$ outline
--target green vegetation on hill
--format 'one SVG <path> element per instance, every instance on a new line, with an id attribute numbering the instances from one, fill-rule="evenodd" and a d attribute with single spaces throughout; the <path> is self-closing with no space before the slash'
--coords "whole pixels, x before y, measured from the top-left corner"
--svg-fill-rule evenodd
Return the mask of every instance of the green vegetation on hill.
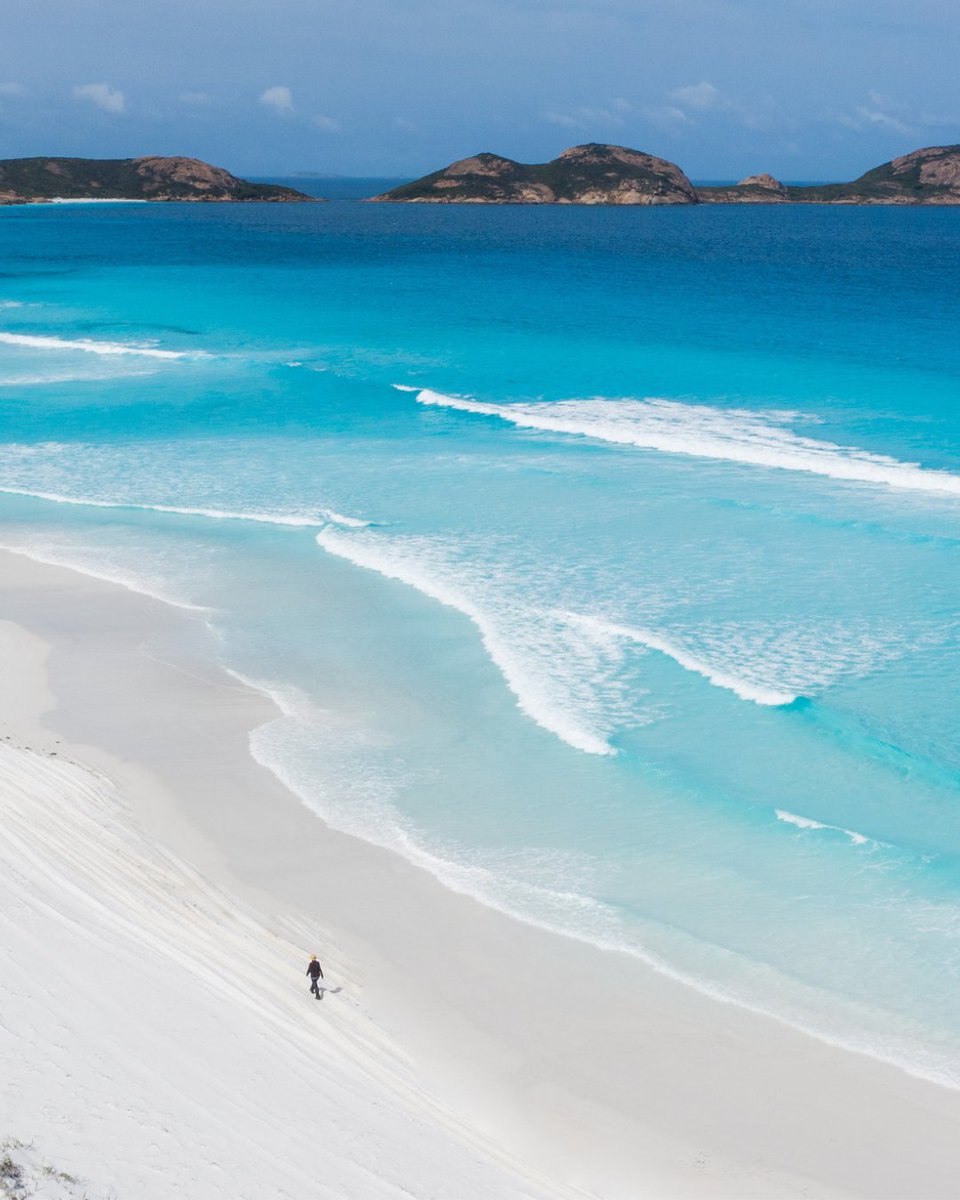
<path id="1" fill-rule="evenodd" d="M 487 152 L 463 160 L 372 199 L 387 201 L 465 203 L 686 204 L 690 203 L 733 204 L 829 203 L 834 204 L 960 204 L 960 146 L 922 148 L 877 167 L 850 183 L 786 187 L 768 174 L 753 175 L 735 185 L 695 188 L 676 164 L 624 147 L 592 143 L 571 148 L 547 164 L 524 164 Z"/>
<path id="2" fill-rule="evenodd" d="M 39 157 L 0 160 L 0 202 L 8 204 L 56 199 L 89 199 L 104 198 L 169 201 L 307 201 L 312 198 L 291 188 L 247 182 L 222 169 L 192 158 L 148 156 L 134 159 L 108 160 L 52 157 Z"/>
<path id="3" fill-rule="evenodd" d="M 551 162 L 529 165 L 486 152 L 458 161 L 441 170 L 373 198 L 377 201 L 451 203 L 559 203 L 628 205 L 697 203 L 696 194 L 689 180 L 675 164 L 630 148 L 596 143 L 572 147 Z"/>
<path id="4" fill-rule="evenodd" d="M 789 198 L 794 201 L 832 203 L 960 203 L 960 145 L 921 149 L 873 168 L 851 183 L 788 188 Z"/>

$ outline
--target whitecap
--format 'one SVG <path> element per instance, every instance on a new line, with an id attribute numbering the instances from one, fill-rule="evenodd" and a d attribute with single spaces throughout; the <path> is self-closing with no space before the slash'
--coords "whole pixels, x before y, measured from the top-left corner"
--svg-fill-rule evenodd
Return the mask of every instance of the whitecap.
<path id="1" fill-rule="evenodd" d="M 776 809 L 775 814 L 778 820 L 804 830 L 811 830 L 830 831 L 840 833 L 848 837 L 854 845 L 864 845 L 868 844 L 883 845 L 855 831 L 846 828 L 824 823 L 792 813 L 786 810 Z"/>
<path id="2" fill-rule="evenodd" d="M 782 707 L 794 703 L 798 698 L 796 694 L 766 687 L 716 667 L 706 660 L 697 657 L 689 651 L 656 631 L 608 622 L 595 617 L 569 614 L 570 620 L 605 632 L 609 635 L 623 638 L 665 655 L 687 670 L 702 676 L 715 686 L 732 692 L 741 698 L 763 706 Z"/>
<path id="3" fill-rule="evenodd" d="M 733 409 L 724 409 L 657 398 L 633 399 L 596 399 L 507 404 L 484 403 L 423 389 L 416 396 L 420 404 L 496 417 L 519 427 L 580 436 L 654 451 L 820 475 L 840 480 L 884 485 L 901 489 L 960 496 L 960 475 L 793 433 L 787 425 L 810 418 L 794 412 Z"/>
<path id="4" fill-rule="evenodd" d="M 85 352 L 104 356 L 125 355 L 143 356 L 166 360 L 206 357 L 202 351 L 191 352 L 168 350 L 138 344 L 96 340 L 83 338 L 79 339 L 67 339 L 55 336 L 0 332 L 0 343 L 36 349 Z"/>
<path id="5" fill-rule="evenodd" d="M 320 548 L 410 587 L 467 617 L 479 630 L 483 646 L 499 670 L 522 711 L 536 723 L 575 749 L 597 755 L 616 754 L 608 739 L 609 718 L 603 716 L 593 694 L 599 680 L 609 675 L 609 666 L 597 660 L 619 658 L 616 642 L 602 630 L 576 627 L 561 614 L 524 608 L 503 597 L 482 599 L 482 590 L 471 586 L 464 563 L 453 563 L 445 557 L 445 549 L 427 539 L 407 538 L 390 539 L 370 534 L 359 536 L 339 532 L 330 525 L 315 536 Z"/>

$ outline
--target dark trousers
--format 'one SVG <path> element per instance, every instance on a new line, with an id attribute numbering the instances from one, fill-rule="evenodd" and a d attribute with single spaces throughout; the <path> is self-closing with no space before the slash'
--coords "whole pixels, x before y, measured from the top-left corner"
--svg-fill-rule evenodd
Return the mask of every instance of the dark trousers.
<path id="1" fill-rule="evenodd" d="M 320 990 L 318 985 L 319 977 L 311 977 L 311 981 L 310 992 L 315 995 L 319 997 L 320 993 Z"/>

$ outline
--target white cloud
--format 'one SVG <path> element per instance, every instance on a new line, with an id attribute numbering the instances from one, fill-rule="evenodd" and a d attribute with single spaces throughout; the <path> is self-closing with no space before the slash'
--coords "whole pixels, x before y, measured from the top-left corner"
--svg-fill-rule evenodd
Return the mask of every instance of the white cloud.
<path id="1" fill-rule="evenodd" d="M 123 92 L 112 88 L 107 83 L 91 83 L 73 87 L 73 94 L 75 98 L 88 101 L 107 112 L 118 113 L 125 111 L 125 98 Z"/>
<path id="2" fill-rule="evenodd" d="M 391 125 L 397 130 L 404 133 L 415 133 L 419 131 L 417 125 L 413 122 L 402 116 L 395 116 L 392 120 Z"/>
<path id="3" fill-rule="evenodd" d="M 647 110 L 648 116 L 663 123 L 699 125 L 699 118 L 706 118 L 707 114 L 720 115 L 753 132 L 766 134 L 796 128 L 796 123 L 781 112 L 773 99 L 768 96 L 760 98 L 755 104 L 749 105 L 727 95 L 708 80 L 673 89 L 666 95 L 672 104 L 659 108 Z"/>
<path id="4" fill-rule="evenodd" d="M 318 128 L 325 132 L 335 133 L 341 131 L 341 125 L 336 119 L 325 115 L 318 115 L 313 118 L 313 124 Z"/>
<path id="5" fill-rule="evenodd" d="M 879 129 L 906 134 L 916 133 L 916 125 L 925 123 L 922 117 L 917 118 L 908 105 L 904 104 L 874 90 L 868 92 L 869 105 L 860 105 L 851 113 L 843 113 L 836 117 L 837 122 L 844 127 L 860 132 Z"/>
<path id="6" fill-rule="evenodd" d="M 572 113 L 565 113 L 550 111 L 544 113 L 544 120 L 553 124 L 572 129 L 581 130 L 586 128 L 586 123 L 583 118 Z"/>
<path id="7" fill-rule="evenodd" d="M 730 102 L 711 82 L 703 81 L 697 84 L 676 88 L 668 93 L 669 98 L 684 108 L 702 112 L 731 108 Z"/>
<path id="8" fill-rule="evenodd" d="M 0 85 L 0 96 L 7 97 L 24 97 L 27 93 L 27 89 L 21 84 L 17 82 L 2 82 Z"/>
<path id="9" fill-rule="evenodd" d="M 692 127 L 697 124 L 680 107 L 669 106 L 645 107 L 642 111 L 644 117 L 653 124 L 663 128 L 675 128 L 679 126 L 687 126 Z"/>
<path id="10" fill-rule="evenodd" d="M 605 107 L 580 106 L 564 110 L 551 110 L 543 113 L 543 119 L 553 124 L 574 130 L 589 130 L 599 126 L 622 126 L 626 115 L 632 111 L 632 106 L 625 99 L 619 98 L 612 101 Z"/>
<path id="11" fill-rule="evenodd" d="M 838 118 L 839 123 L 846 127 L 859 132 L 877 128 L 890 130 L 906 134 L 912 132 L 911 127 L 896 117 L 875 109 L 870 109 L 864 106 L 860 106 L 851 114 L 841 114 Z"/>
<path id="12" fill-rule="evenodd" d="M 265 90 L 259 97 L 259 103 L 280 113 L 287 113 L 292 112 L 294 107 L 292 93 L 288 86 L 275 86 Z"/>
<path id="13" fill-rule="evenodd" d="M 901 110 L 904 106 L 895 102 L 889 97 L 874 90 L 869 90 L 868 95 L 870 103 L 877 109 L 887 109 L 892 108 Z"/>
<path id="14" fill-rule="evenodd" d="M 213 99 L 212 95 L 204 91 L 186 91 L 180 93 L 178 98 L 181 104 L 192 107 L 202 107 L 211 103 Z"/>

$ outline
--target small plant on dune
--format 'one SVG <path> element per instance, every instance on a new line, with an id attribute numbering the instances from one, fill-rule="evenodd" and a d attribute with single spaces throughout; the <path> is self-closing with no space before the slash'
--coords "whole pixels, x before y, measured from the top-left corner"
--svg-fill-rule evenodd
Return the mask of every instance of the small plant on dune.
<path id="1" fill-rule="evenodd" d="M 21 1190 L 24 1185 L 23 1171 L 20 1165 L 12 1159 L 8 1152 L 4 1152 L 0 1162 L 0 1195 L 11 1197 L 18 1197 L 22 1194 Z"/>

